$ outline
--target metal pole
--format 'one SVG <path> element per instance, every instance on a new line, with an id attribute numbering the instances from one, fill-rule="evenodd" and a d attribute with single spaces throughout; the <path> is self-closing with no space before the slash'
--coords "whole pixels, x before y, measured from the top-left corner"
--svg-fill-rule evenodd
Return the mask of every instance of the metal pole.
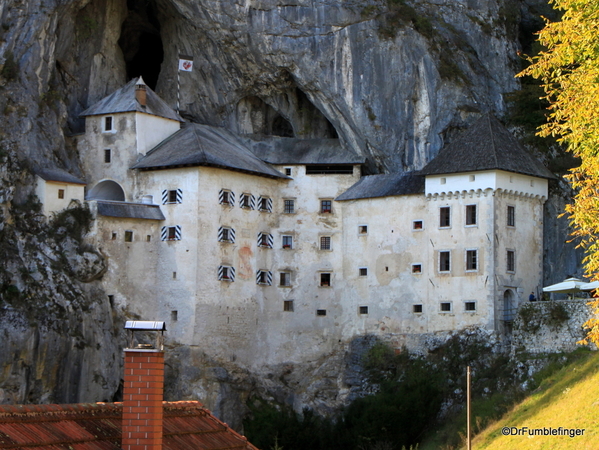
<path id="1" fill-rule="evenodd" d="M 471 383 L 471 377 L 470 366 L 467 366 L 467 450 L 471 450 L 471 432 L 470 428 L 471 422 L 471 391 L 470 387 Z"/>
<path id="2" fill-rule="evenodd" d="M 178 115 L 180 111 L 180 73 L 179 66 L 177 66 L 177 105 L 176 110 Z"/>

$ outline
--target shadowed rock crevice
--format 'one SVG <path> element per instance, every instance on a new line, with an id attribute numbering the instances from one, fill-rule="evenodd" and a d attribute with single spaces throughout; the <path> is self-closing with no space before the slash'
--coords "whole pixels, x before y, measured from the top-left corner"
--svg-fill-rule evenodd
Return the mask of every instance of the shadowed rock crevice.
<path id="1" fill-rule="evenodd" d="M 142 75 L 148 87 L 155 89 L 164 55 L 162 40 L 160 32 L 160 24 L 157 17 L 155 1 L 142 0 L 127 0 L 128 15 L 122 25 L 120 37 L 118 43 L 124 55 L 128 79 Z"/>

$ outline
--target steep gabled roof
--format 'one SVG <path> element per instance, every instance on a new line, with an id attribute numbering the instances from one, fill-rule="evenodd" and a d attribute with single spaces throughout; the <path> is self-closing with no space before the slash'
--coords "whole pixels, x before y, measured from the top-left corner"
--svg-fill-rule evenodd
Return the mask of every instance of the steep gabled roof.
<path id="1" fill-rule="evenodd" d="M 338 201 L 352 200 L 381 197 L 416 194 L 424 193 L 424 177 L 413 173 L 393 173 L 391 174 L 372 175 L 362 177 L 359 181 L 338 197 L 335 199 Z"/>
<path id="2" fill-rule="evenodd" d="M 85 185 L 86 183 L 80 179 L 62 169 L 58 168 L 41 168 L 37 167 L 33 169 L 35 174 L 41 177 L 43 180 L 48 181 L 60 182 Z"/>
<path id="3" fill-rule="evenodd" d="M 75 448 L 79 450 L 121 450 L 122 403 L 109 404 L 100 403 L 96 404 L 53 405 L 0 405 L 0 448 L 39 449 L 56 449 Z M 163 450 L 177 450 L 200 449 L 208 450 L 225 449 L 258 450 L 243 437 L 214 416 L 200 402 L 185 401 L 181 402 L 164 402 L 163 423 Z"/>
<path id="4" fill-rule="evenodd" d="M 135 92 L 138 81 L 144 85 L 143 79 L 140 77 L 131 80 L 127 84 L 88 108 L 79 115 L 82 116 L 88 116 L 130 112 L 139 112 L 183 122 L 183 119 L 170 107 L 150 88 L 146 86 L 146 106 L 143 106 L 137 101 Z"/>
<path id="5" fill-rule="evenodd" d="M 342 146 L 338 139 L 303 139 L 279 137 L 246 137 L 244 139 L 253 153 L 262 160 L 272 164 L 307 165 L 316 164 L 320 165 L 351 164 L 361 164 L 365 162 L 365 158 L 357 154 L 350 149 Z"/>
<path id="6" fill-rule="evenodd" d="M 288 178 L 254 155 L 238 137 L 227 130 L 220 128 L 197 124 L 189 124 L 163 141 L 131 168 L 133 169 L 154 170 L 185 166 L 208 166 L 249 173 L 256 175 L 277 178 Z"/>
<path id="7" fill-rule="evenodd" d="M 453 142 L 441 150 L 437 156 L 422 169 L 419 173 L 423 175 L 434 175 L 489 170 L 501 170 L 529 175 L 542 178 L 555 178 L 553 174 L 547 169 L 523 147 L 513 135 L 491 114 L 485 114 L 466 131 Z"/>

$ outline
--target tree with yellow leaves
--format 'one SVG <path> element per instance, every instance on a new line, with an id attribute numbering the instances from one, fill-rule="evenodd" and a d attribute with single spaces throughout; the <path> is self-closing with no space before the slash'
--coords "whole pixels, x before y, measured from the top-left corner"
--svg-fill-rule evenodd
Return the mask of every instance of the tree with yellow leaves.
<path id="1" fill-rule="evenodd" d="M 518 76 L 530 75 L 542 81 L 546 96 L 551 105 L 547 123 L 540 128 L 539 135 L 557 137 L 558 141 L 567 145 L 569 151 L 582 160 L 580 166 L 571 170 L 566 177 L 576 192 L 573 203 L 565 207 L 573 230 L 573 234 L 579 241 L 579 245 L 585 249 L 584 263 L 587 276 L 599 280 L 599 0 L 550 0 L 554 8 L 564 12 L 560 21 L 552 22 L 546 21 L 545 27 L 539 34 L 539 42 L 546 49 L 531 60 L 531 65 Z M 593 319 L 585 324 L 590 330 L 586 339 L 599 344 L 599 320 Z M 599 301 L 594 306 L 599 312 Z"/>

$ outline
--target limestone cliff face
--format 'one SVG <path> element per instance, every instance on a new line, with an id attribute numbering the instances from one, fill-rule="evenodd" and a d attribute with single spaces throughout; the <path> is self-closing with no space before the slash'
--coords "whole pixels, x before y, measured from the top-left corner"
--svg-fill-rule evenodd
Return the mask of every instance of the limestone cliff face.
<path id="1" fill-rule="evenodd" d="M 83 130 L 79 112 L 139 74 L 171 105 L 177 105 L 177 79 L 180 74 L 182 115 L 197 122 L 223 126 L 240 133 L 258 133 L 304 137 L 337 137 L 368 157 L 370 171 L 399 171 L 421 168 L 455 132 L 485 111 L 504 112 L 503 94 L 516 89 L 518 30 L 521 14 L 547 3 L 541 0 L 430 0 L 425 2 L 328 0 L 127 0 L 8 0 L 0 3 L 0 155 L 2 166 L 0 185 L 2 267 L 0 271 L 0 333 L 4 347 L 0 353 L 0 402 L 95 401 L 110 399 L 117 392 L 123 339 L 118 328 L 126 312 L 114 310 L 94 281 L 106 263 L 95 250 L 83 248 L 80 243 L 55 233 L 27 206 L 32 184 L 31 167 L 36 164 L 53 164 L 81 176 L 79 156 L 67 137 Z M 242 385 L 245 393 L 257 387 L 260 377 L 221 375 L 226 364 L 212 361 L 213 371 L 200 374 L 180 365 L 181 377 L 173 376 L 172 396 L 208 394 L 213 407 L 234 398 L 225 386 Z M 333 399 L 348 377 L 338 372 L 344 364 L 323 364 L 327 377 L 308 369 Z M 177 73 L 178 53 L 194 56 L 194 72 Z M 297 405 L 322 403 L 313 388 L 304 387 Z M 572 271 L 577 271 L 577 262 L 564 256 Z M 271 378 L 261 385 L 277 390 Z M 289 368 L 277 368 L 276 377 L 284 375 Z M 293 377 L 304 378 L 295 367 Z"/>

